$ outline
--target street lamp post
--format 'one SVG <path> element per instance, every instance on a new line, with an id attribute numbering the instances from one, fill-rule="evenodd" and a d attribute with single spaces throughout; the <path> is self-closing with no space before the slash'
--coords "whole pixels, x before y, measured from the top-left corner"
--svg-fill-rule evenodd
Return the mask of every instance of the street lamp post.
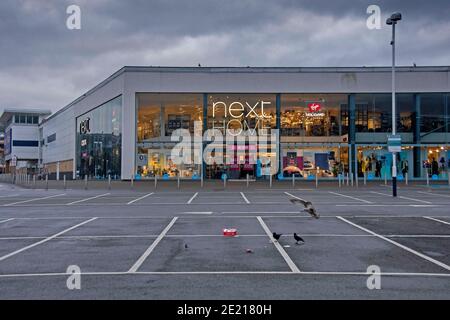
<path id="1" fill-rule="evenodd" d="M 396 99 L 395 76 L 395 27 L 398 21 L 402 19 L 401 13 L 396 12 L 391 15 L 386 21 L 386 25 L 392 25 L 392 39 L 391 43 L 392 49 L 392 135 L 395 136 L 396 134 Z M 397 175 L 396 152 L 392 152 L 392 187 L 393 197 L 397 197 Z"/>

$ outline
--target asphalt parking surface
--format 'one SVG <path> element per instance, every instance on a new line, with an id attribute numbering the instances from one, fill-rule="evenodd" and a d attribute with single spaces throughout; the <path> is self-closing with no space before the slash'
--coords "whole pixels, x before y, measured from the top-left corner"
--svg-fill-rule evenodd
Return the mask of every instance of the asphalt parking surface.
<path id="1" fill-rule="evenodd" d="M 417 187 L 402 187 L 398 198 L 391 198 L 389 187 L 377 186 L 354 188 L 312 188 L 220 190 L 89 190 L 23 189 L 0 183 L 0 299 L 326 299 L 330 298 L 353 299 L 450 299 L 450 192 L 449 188 L 429 189 Z M 307 199 L 314 204 L 321 216 L 317 221 L 288 200 L 293 198 Z M 69 290 L 66 284 L 69 277 L 68 267 L 76 265 L 81 269 L 81 290 Z M 369 265 L 380 269 L 381 289 L 370 290 L 367 285 Z M 237 228 L 237 237 L 224 237 L 222 228 Z M 294 231 L 305 239 L 304 245 L 297 245 L 293 237 Z M 283 233 L 278 243 L 272 240 L 271 232 Z"/>

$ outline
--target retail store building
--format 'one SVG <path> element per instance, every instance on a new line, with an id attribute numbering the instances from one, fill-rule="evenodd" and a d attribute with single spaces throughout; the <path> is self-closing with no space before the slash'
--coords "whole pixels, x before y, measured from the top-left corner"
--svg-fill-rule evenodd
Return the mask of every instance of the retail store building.
<path id="1" fill-rule="evenodd" d="M 324 179 L 335 179 L 339 173 L 349 172 L 361 177 L 365 171 L 368 179 L 383 179 L 390 176 L 392 159 L 387 150 L 387 138 L 391 130 L 391 69 L 386 67 L 328 68 L 290 68 L 124 67 L 88 92 L 40 123 L 42 139 L 40 165 L 43 170 L 58 177 L 62 174 L 75 178 L 87 176 L 103 180 L 109 176 L 118 179 L 153 179 L 154 175 L 167 179 L 179 175 L 184 179 L 196 179 L 203 175 L 204 179 L 220 179 L 225 173 L 229 179 L 242 179 L 248 175 L 253 179 L 264 179 L 260 164 L 249 163 L 246 154 L 231 156 L 231 163 L 175 164 L 171 152 L 176 143 L 170 139 L 176 129 L 185 129 L 194 135 L 194 130 L 216 129 L 226 131 L 228 127 L 269 131 L 278 129 L 279 136 L 276 147 L 269 151 L 279 156 L 278 178 L 294 175 L 297 179 L 308 179 L 317 175 Z M 424 179 L 427 173 L 437 179 L 447 179 L 450 149 L 450 67 L 398 67 L 397 72 L 397 129 L 402 139 L 402 150 L 398 155 L 398 171 L 412 179 Z M 223 153 L 237 151 L 234 147 L 224 146 Z M 244 143 L 243 151 L 251 150 Z M 256 147 L 256 154 L 265 152 Z"/>

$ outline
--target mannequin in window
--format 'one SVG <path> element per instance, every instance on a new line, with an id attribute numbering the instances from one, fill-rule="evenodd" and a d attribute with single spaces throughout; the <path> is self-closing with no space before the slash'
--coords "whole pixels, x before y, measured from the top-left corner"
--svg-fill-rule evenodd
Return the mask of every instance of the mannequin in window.
<path id="1" fill-rule="evenodd" d="M 432 159 L 431 167 L 432 171 L 432 175 L 438 175 L 439 173 L 439 167 L 438 163 L 434 157 Z"/>
<path id="2" fill-rule="evenodd" d="M 401 163 L 401 169 L 404 177 L 408 173 L 409 169 L 409 167 L 408 160 L 403 160 Z"/>

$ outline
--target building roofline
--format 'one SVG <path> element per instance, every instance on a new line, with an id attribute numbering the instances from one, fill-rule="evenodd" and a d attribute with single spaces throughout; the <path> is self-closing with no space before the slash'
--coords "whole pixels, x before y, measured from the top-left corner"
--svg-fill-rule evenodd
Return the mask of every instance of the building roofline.
<path id="1" fill-rule="evenodd" d="M 125 72 L 196 72 L 200 73 L 204 72 L 209 73 L 213 72 L 226 73 L 295 73 L 326 72 L 335 72 L 339 73 L 344 72 L 391 72 L 391 66 L 373 66 L 351 67 L 249 67 L 201 67 L 159 66 L 126 66 L 122 68 Z M 450 72 L 450 66 L 396 66 L 396 72 Z"/>
<path id="2" fill-rule="evenodd" d="M 106 85 L 113 80 L 126 72 L 160 72 L 199 73 L 309 73 L 332 72 L 337 73 L 360 72 L 390 72 L 392 67 L 382 66 L 343 67 L 249 67 L 193 67 L 171 66 L 124 66 L 88 91 L 51 115 L 42 121 L 42 123 L 46 122 L 68 109 L 72 106 Z M 450 66 L 397 66 L 395 72 L 450 72 Z"/>

